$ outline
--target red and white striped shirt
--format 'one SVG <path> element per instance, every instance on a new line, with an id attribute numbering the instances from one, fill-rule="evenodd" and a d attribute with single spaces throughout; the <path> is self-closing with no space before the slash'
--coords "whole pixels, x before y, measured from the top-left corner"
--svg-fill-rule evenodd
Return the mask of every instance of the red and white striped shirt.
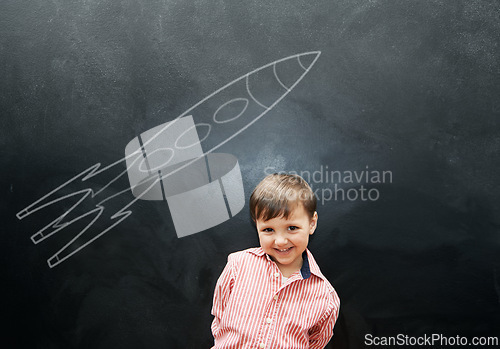
<path id="1" fill-rule="evenodd" d="M 301 269 L 290 276 L 286 282 L 282 284 L 282 275 L 276 263 L 260 248 L 253 248 L 228 255 L 228 262 L 216 284 L 212 313 L 214 317 L 211 328 L 216 343 L 211 349 L 234 348 L 289 348 L 324 348 L 333 334 L 333 328 L 339 312 L 340 300 L 334 289 L 321 272 L 310 251 L 306 250 L 303 255 L 303 265 Z"/>

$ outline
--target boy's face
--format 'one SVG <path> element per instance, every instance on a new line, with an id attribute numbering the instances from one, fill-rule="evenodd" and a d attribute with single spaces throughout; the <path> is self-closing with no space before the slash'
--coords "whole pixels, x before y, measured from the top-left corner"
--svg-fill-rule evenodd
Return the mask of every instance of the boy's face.
<path id="1" fill-rule="evenodd" d="M 299 269 L 302 265 L 302 254 L 307 247 L 310 235 L 314 233 L 317 223 L 317 213 L 311 218 L 304 208 L 302 204 L 298 203 L 292 211 L 288 218 L 280 217 L 276 217 L 266 221 L 259 219 L 256 220 L 256 225 L 259 237 L 261 247 L 276 263 L 284 275 L 287 276 Z"/>

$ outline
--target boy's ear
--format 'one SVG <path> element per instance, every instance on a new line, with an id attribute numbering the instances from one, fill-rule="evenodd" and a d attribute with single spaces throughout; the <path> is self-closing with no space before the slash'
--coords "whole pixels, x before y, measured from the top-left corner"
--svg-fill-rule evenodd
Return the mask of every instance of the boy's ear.
<path id="1" fill-rule="evenodd" d="M 315 211 L 312 218 L 311 217 L 310 226 L 310 234 L 311 236 L 314 232 L 317 226 L 318 216 L 317 212 Z"/>

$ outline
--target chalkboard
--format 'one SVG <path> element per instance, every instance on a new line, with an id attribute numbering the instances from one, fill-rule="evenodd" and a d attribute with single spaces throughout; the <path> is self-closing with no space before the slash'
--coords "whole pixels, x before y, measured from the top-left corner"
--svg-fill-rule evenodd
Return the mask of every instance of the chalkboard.
<path id="1" fill-rule="evenodd" d="M 248 198 L 255 185 L 269 172 L 297 172 L 307 179 L 318 197 L 318 228 L 308 246 L 341 298 L 341 310 L 329 348 L 361 348 L 391 337 L 409 343 L 427 337 L 458 341 L 475 337 L 500 337 L 500 190 L 498 182 L 500 167 L 500 3 L 493 1 L 204 1 L 110 0 L 66 1 L 5 1 L 0 4 L 0 117 L 2 293 L 2 348 L 208 348 L 214 343 L 210 331 L 213 288 L 230 252 L 259 245 L 248 211 Z M 195 129 L 201 146 L 177 159 L 167 147 L 149 142 L 164 125 L 177 125 L 185 143 Z M 189 179 L 186 189 L 170 183 L 162 174 L 164 164 L 175 158 L 178 181 L 186 180 L 186 169 L 202 166 L 204 175 Z M 204 205 L 205 193 L 193 193 L 188 200 L 201 211 L 185 211 L 186 199 L 173 200 L 191 188 L 211 185 L 219 201 Z M 138 193 L 130 190 L 133 179 L 146 185 Z"/>

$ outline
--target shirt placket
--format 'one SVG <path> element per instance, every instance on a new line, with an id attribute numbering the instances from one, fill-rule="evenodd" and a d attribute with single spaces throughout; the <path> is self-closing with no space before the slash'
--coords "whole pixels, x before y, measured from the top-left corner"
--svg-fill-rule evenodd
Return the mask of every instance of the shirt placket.
<path id="1" fill-rule="evenodd" d="M 256 348 L 262 349 L 267 348 L 271 348 L 272 344 L 271 342 L 272 334 L 275 328 L 276 322 L 276 317 L 278 310 L 280 298 L 281 278 L 281 274 L 275 263 L 269 261 L 269 274 L 270 290 L 269 294 L 271 298 L 267 303 L 266 309 L 261 320 L 261 325 Z"/>

